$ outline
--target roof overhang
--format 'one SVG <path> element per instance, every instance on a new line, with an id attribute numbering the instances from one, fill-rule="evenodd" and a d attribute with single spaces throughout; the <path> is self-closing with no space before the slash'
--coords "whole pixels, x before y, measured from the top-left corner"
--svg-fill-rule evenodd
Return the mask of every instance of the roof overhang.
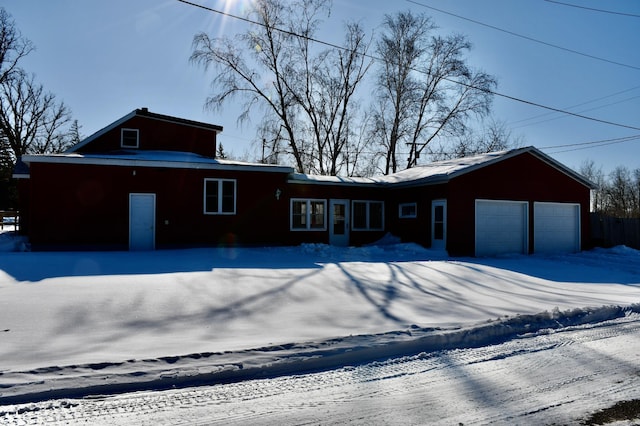
<path id="1" fill-rule="evenodd" d="M 55 155 L 29 155 L 23 156 L 23 161 L 28 164 L 39 163 L 76 165 L 90 165 L 124 167 L 139 167 L 208 170 L 257 171 L 289 174 L 294 170 L 290 167 L 210 159 L 193 155 L 188 155 L 181 159 L 169 160 L 170 152 L 166 159 L 159 157 L 155 158 L 142 156 L 100 155 L 61 154 Z"/>
<path id="2" fill-rule="evenodd" d="M 321 175 L 310 175 L 298 173 L 293 173 L 289 176 L 288 183 L 293 184 L 325 185 L 338 186 L 376 187 L 382 186 L 380 182 L 374 178 L 350 177 L 331 176 Z"/>

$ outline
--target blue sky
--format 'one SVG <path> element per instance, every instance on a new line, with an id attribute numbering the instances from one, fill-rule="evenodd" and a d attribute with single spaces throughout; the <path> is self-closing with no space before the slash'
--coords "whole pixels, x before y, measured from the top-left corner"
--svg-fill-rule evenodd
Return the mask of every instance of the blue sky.
<path id="1" fill-rule="evenodd" d="M 334 0 L 331 17 L 326 21 L 318 38 L 339 45 L 342 39 L 342 23 L 347 19 L 359 20 L 371 33 L 379 26 L 385 14 L 408 10 L 431 15 L 443 34 L 460 33 L 467 35 L 474 46 L 468 63 L 497 77 L 499 84 L 497 92 L 520 101 L 499 96 L 495 98 L 493 112 L 496 119 L 505 121 L 526 145 L 534 145 L 571 167 L 577 168 L 586 160 L 592 160 L 607 173 L 619 164 L 631 169 L 640 168 L 640 139 L 606 145 L 586 143 L 640 135 L 640 50 L 637 46 L 640 34 L 640 18 L 578 8 L 543 0 L 419 0 L 415 2 L 374 0 Z M 147 107 L 152 111 L 222 125 L 224 130 L 219 139 L 227 151 L 239 156 L 253 152 L 254 131 L 250 124 L 241 128 L 236 125 L 238 111 L 231 105 L 223 111 L 214 113 L 203 108 L 210 86 L 211 75 L 189 62 L 193 36 L 202 30 L 214 36 L 245 31 L 248 24 L 199 9 L 174 0 L 116 0 L 104 1 L 60 0 L 0 0 L 0 4 L 12 15 L 19 29 L 37 48 L 22 64 L 27 70 L 36 74 L 36 79 L 68 105 L 86 137 L 136 108 Z M 565 3 L 640 16 L 640 1 L 561 0 Z M 240 15 L 248 7 L 249 1 L 193 0 L 207 6 Z M 627 128 L 552 112 L 530 104 L 540 104 L 635 128 Z M 584 144 L 551 149 L 544 147 Z M 509 33 L 541 41 L 536 42 Z"/>

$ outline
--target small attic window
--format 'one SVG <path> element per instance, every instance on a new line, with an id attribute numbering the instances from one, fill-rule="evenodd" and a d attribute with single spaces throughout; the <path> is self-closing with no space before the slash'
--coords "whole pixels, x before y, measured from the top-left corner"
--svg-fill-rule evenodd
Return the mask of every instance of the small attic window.
<path id="1" fill-rule="evenodd" d="M 121 131 L 121 148 L 139 148 L 139 129 L 127 129 L 123 128 Z"/>

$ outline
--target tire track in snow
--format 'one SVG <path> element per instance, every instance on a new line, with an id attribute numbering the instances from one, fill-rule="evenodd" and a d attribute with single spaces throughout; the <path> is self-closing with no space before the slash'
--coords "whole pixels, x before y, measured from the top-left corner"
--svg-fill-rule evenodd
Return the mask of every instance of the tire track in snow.
<path id="1" fill-rule="evenodd" d="M 317 373 L 161 392 L 143 392 L 110 397 L 64 400 L 0 407 L 0 423 L 10 425 L 94 423 L 99 424 L 248 424 L 277 424 L 287 419 L 284 423 L 335 424 L 348 420 L 355 424 L 383 422 L 388 414 L 380 411 L 391 400 L 392 408 L 399 398 L 417 396 L 420 403 L 408 401 L 405 413 L 415 413 L 413 420 L 420 419 L 428 411 L 447 423 L 526 422 L 544 419 L 577 421 L 560 414 L 565 407 L 578 404 L 584 412 L 596 410 L 595 403 L 622 400 L 631 395 L 640 396 L 640 368 L 629 362 L 610 363 L 616 351 L 605 351 L 609 341 L 624 339 L 639 346 L 640 319 L 634 318 L 532 334 L 500 344 L 471 349 L 457 349 L 397 358 Z M 589 397 L 579 401 L 574 389 L 588 389 Z M 442 397 L 451 394 L 453 388 L 460 397 L 458 401 L 443 401 Z M 566 374 L 556 374 L 557 370 L 549 367 L 550 362 L 562 364 Z M 592 384 L 604 375 L 613 377 L 596 388 Z M 495 410 L 496 406 L 510 406 L 511 411 Z M 470 412 L 477 417 L 469 419 Z"/>

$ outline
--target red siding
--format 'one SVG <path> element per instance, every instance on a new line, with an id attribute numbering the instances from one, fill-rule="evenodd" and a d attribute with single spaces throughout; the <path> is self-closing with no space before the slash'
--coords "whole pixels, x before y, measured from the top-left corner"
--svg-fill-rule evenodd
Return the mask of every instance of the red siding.
<path id="1" fill-rule="evenodd" d="M 158 150 L 190 152 L 213 158 L 216 150 L 216 131 L 202 127 L 189 126 L 181 123 L 171 122 L 143 116 L 135 116 L 105 133 L 95 140 L 80 148 L 77 152 L 82 153 L 102 153 L 121 149 L 121 129 L 139 129 L 139 150 Z"/>
<path id="2" fill-rule="evenodd" d="M 580 203 L 581 212 L 581 231 L 583 248 L 588 245 L 590 196 L 590 189 L 529 153 L 524 153 L 453 179 L 449 182 L 448 213 L 448 236 L 447 245 L 451 255 L 475 255 L 475 199 L 484 199 L 529 201 L 529 251 L 532 252 L 534 243 L 533 206 L 534 201 L 547 202 Z"/>
<path id="3" fill-rule="evenodd" d="M 284 194 L 289 202 L 293 198 L 300 198 L 304 199 L 309 198 L 326 200 L 328 210 L 330 199 L 340 199 L 349 200 L 351 209 L 351 201 L 355 200 L 370 201 L 384 201 L 387 193 L 386 188 L 364 186 L 342 185 L 333 185 L 299 184 L 297 183 L 288 185 Z M 388 221 L 389 216 L 388 203 L 385 202 L 385 230 L 381 231 L 359 231 L 349 230 L 350 236 L 350 245 L 357 246 L 374 242 L 380 239 L 386 233 L 389 228 Z M 289 244 L 312 243 L 329 243 L 329 231 L 327 227 L 327 231 L 290 231 Z M 287 211 L 287 220 L 289 220 L 289 214 Z M 329 214 L 327 214 L 327 221 L 329 221 Z"/>
<path id="4" fill-rule="evenodd" d="M 436 199 L 447 199 L 447 248 L 451 255 L 473 255 L 475 251 L 475 199 L 529 201 L 529 235 L 530 251 L 533 247 L 533 205 L 534 201 L 547 202 L 580 203 L 581 208 L 582 246 L 588 246 L 590 189 L 529 153 L 524 153 L 457 177 L 445 184 L 401 188 L 395 187 L 345 185 L 323 185 L 287 182 L 288 174 L 283 172 L 206 170 L 40 163 L 32 162 L 30 184 L 23 186 L 27 201 L 27 227 L 33 248 L 85 246 L 124 248 L 128 246 L 130 193 L 156 193 L 156 246 L 160 248 L 178 245 L 296 245 L 304 242 L 329 243 L 329 230 L 321 231 L 290 231 L 290 199 L 295 198 L 326 199 L 328 209 L 330 199 L 385 201 L 385 231 L 350 231 L 350 245 L 359 245 L 373 242 L 390 232 L 406 241 L 416 242 L 428 247 L 431 239 L 431 202 Z M 204 215 L 203 210 L 203 187 L 205 178 L 236 179 L 236 215 Z M 399 203 L 417 203 L 417 218 L 401 219 L 398 213 Z M 114 129 L 119 147 L 119 129 Z M 280 190 L 280 198 L 276 199 L 276 190 Z"/>
<path id="5" fill-rule="evenodd" d="M 189 245 L 272 244 L 285 243 L 288 232 L 288 204 L 284 199 L 276 200 L 275 194 L 276 188 L 284 188 L 286 173 L 267 173 L 133 167 L 113 167 L 89 165 L 68 165 L 35 163 L 31 165 L 32 203 L 30 239 L 34 247 L 49 246 L 97 246 L 123 248 L 128 247 L 129 217 L 129 193 L 156 193 L 156 246 Z M 203 187 L 205 178 L 237 179 L 237 202 L 235 215 L 204 215 L 203 210 Z"/>
<path id="6" fill-rule="evenodd" d="M 390 229 L 392 229 L 394 234 L 406 242 L 414 242 L 427 247 L 431 247 L 431 201 L 437 199 L 446 199 L 448 194 L 447 185 L 439 185 L 425 186 L 409 188 L 397 189 L 391 192 L 388 204 L 388 213 Z M 417 218 L 399 218 L 399 205 L 403 203 L 417 203 Z"/>

